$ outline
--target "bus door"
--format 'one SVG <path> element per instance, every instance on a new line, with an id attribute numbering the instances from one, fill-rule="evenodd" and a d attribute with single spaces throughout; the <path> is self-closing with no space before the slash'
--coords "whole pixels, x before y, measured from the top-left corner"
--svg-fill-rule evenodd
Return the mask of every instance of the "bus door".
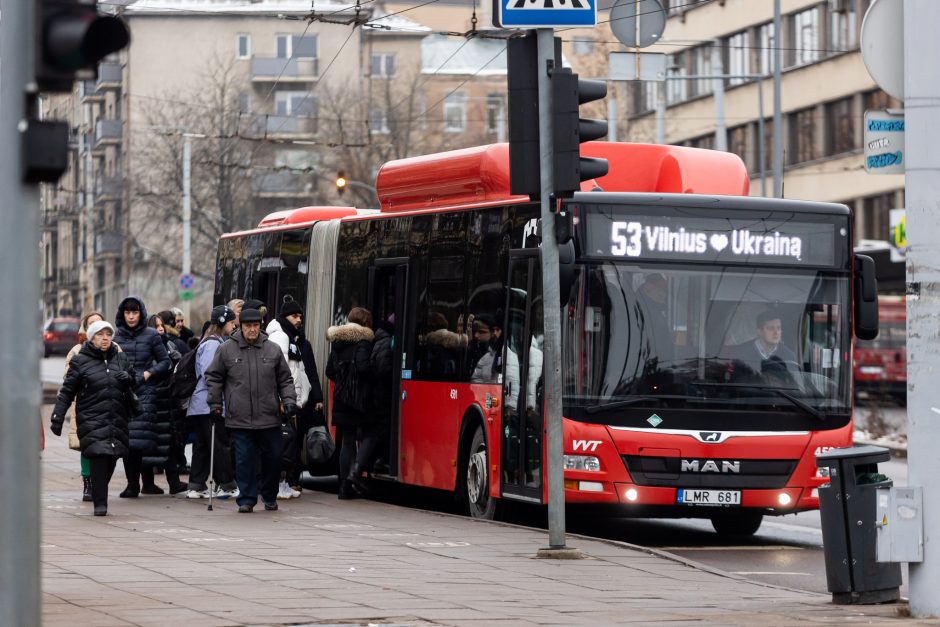
<path id="1" fill-rule="evenodd" d="M 537 250 L 513 251 L 510 258 L 507 303 L 503 328 L 504 336 L 501 373 L 503 390 L 501 435 L 501 492 L 504 497 L 541 503 L 542 490 L 543 420 L 543 369 L 542 348 L 544 335 L 543 329 L 541 272 Z"/>
<path id="2" fill-rule="evenodd" d="M 403 352 L 405 333 L 409 316 L 407 311 L 408 265 L 408 258 L 376 259 L 369 271 L 369 310 L 373 315 L 374 325 L 377 330 L 381 321 L 390 322 L 394 327 L 393 337 L 391 381 L 383 381 L 382 385 L 390 385 L 392 401 L 387 436 L 383 437 L 376 452 L 376 460 L 385 460 L 388 464 L 388 476 L 399 477 L 400 423 L 402 395 L 401 383 L 402 373 L 407 357 Z"/>

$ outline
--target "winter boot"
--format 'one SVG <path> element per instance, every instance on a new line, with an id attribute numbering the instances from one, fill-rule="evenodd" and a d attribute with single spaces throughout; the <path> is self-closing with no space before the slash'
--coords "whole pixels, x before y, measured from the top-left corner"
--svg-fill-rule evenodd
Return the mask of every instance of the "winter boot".
<path id="1" fill-rule="evenodd" d="M 82 477 L 83 481 L 83 495 L 82 500 L 85 502 L 90 502 L 93 500 L 92 495 L 92 482 L 90 477 Z"/>

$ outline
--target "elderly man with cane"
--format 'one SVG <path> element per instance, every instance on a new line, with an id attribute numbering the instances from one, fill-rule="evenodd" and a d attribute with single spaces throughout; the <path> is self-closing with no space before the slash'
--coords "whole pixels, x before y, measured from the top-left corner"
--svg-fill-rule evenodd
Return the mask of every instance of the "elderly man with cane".
<path id="1" fill-rule="evenodd" d="M 239 492 L 236 502 L 240 513 L 251 513 L 257 503 L 258 491 L 255 461 L 260 451 L 262 483 L 260 492 L 266 511 L 278 510 L 277 497 L 281 453 L 283 448 L 281 430 L 281 407 L 289 418 L 297 415 L 295 390 L 288 365 L 279 347 L 261 331 L 262 315 L 257 309 L 244 309 L 241 313 L 238 330 L 218 348 L 211 364 L 205 373 L 210 413 L 217 418 L 222 416 L 224 398 L 225 424 L 231 431 L 235 457 L 235 477 Z"/>

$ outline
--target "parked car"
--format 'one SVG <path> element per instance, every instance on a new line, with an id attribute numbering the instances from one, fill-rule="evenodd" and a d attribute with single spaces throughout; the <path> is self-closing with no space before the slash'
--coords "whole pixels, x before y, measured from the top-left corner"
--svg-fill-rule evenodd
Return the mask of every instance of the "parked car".
<path id="1" fill-rule="evenodd" d="M 66 354 L 79 340 L 78 332 L 80 327 L 80 319 L 73 317 L 55 317 L 48 320 L 43 327 L 44 356 L 48 357 L 53 354 Z"/>

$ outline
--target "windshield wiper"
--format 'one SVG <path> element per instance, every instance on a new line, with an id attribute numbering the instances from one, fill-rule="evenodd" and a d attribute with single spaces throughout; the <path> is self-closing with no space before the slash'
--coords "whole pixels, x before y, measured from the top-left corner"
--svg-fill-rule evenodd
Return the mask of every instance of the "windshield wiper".
<path id="1" fill-rule="evenodd" d="M 789 393 L 789 391 L 799 391 L 799 388 L 789 387 L 783 388 L 758 384 L 696 381 L 692 385 L 704 386 L 753 389 L 764 391 L 771 392 L 790 401 L 792 404 L 821 421 L 825 421 L 825 416 L 816 408 L 795 396 Z"/>
<path id="2" fill-rule="evenodd" d="M 659 395 L 655 396 L 645 395 L 639 395 L 625 399 L 588 407 L 584 410 L 586 414 L 595 414 L 605 410 L 615 409 L 628 406 L 642 402 L 651 401 L 674 400 L 674 399 L 687 400 L 700 399 L 702 397 L 686 395 Z"/>

